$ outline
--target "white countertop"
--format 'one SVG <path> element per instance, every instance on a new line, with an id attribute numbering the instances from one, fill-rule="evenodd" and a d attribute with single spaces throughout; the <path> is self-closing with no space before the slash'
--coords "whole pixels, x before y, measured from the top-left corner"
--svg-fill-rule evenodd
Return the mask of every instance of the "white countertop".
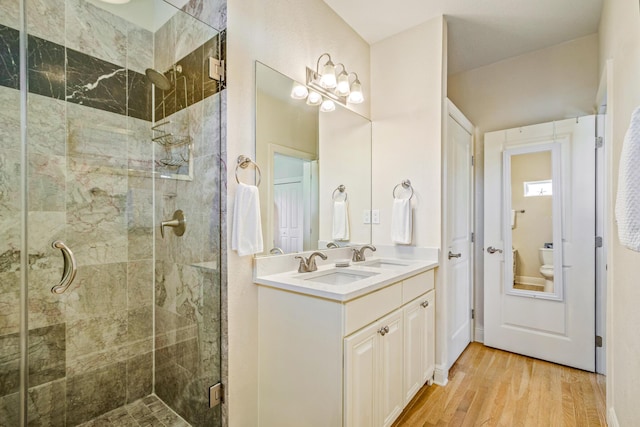
<path id="1" fill-rule="evenodd" d="M 254 280 L 255 284 L 342 302 L 346 302 L 382 288 L 396 282 L 437 267 L 438 263 L 437 259 L 430 260 L 382 257 L 370 256 L 365 262 L 359 263 L 351 262 L 349 267 L 336 267 L 333 263 L 319 266 L 317 271 L 309 273 L 298 273 L 297 270 L 257 276 Z M 346 284 L 330 284 L 313 281 L 315 277 L 322 276 L 332 272 L 374 273 L 374 275 Z M 379 268 L 365 265 L 377 261 L 399 262 L 407 265 L 400 265 L 389 268 Z"/>

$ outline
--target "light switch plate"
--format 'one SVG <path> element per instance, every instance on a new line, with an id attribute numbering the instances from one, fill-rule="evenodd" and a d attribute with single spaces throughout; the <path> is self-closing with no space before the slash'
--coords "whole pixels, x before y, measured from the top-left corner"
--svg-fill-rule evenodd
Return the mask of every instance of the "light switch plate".
<path id="1" fill-rule="evenodd" d="M 364 209 L 366 210 L 363 210 L 363 223 L 366 224 L 370 224 L 371 222 L 371 212 L 372 211 Z"/>
<path id="2" fill-rule="evenodd" d="M 371 212 L 371 223 L 374 224 L 379 224 L 380 222 L 380 213 L 379 209 L 373 209 Z"/>

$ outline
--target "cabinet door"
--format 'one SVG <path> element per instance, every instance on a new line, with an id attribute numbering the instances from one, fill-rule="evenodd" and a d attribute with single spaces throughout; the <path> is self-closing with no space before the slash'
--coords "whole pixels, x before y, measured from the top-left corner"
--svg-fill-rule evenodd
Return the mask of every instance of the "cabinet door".
<path id="1" fill-rule="evenodd" d="M 422 353 L 423 357 L 423 367 L 422 384 L 432 379 L 435 369 L 435 291 L 430 291 L 424 296 L 418 299 L 421 301 L 421 308 L 423 308 L 424 320 L 424 334 L 423 349 Z"/>
<path id="2" fill-rule="evenodd" d="M 404 350 L 404 400 L 405 406 L 411 400 L 424 383 L 424 372 L 425 330 L 425 308 L 420 305 L 427 299 L 425 298 L 419 298 L 410 303 L 403 309 L 405 337 Z"/>
<path id="3" fill-rule="evenodd" d="M 378 425 L 390 426 L 399 415 L 404 407 L 403 376 L 404 334 L 403 321 L 403 314 L 402 310 L 397 310 L 378 322 L 378 340 L 380 344 L 381 355 L 380 364 L 380 375 L 381 380 L 380 389 L 380 407 L 382 411 Z"/>
<path id="4" fill-rule="evenodd" d="M 378 381 L 379 349 L 377 323 L 369 326 L 345 339 L 344 345 L 345 359 L 345 370 L 344 374 L 345 390 L 344 423 L 345 427 L 376 427 L 376 405 Z"/>

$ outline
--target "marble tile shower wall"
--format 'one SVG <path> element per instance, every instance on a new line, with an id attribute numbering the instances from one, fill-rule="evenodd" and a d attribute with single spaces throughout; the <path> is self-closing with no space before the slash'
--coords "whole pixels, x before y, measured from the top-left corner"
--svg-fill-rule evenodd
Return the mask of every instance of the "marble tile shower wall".
<path id="1" fill-rule="evenodd" d="M 158 273 L 157 287 L 158 393 L 164 388 L 167 402 L 197 425 L 206 425 L 220 414 L 204 413 L 202 385 L 219 366 L 219 320 L 220 277 L 207 261 L 219 261 L 220 217 L 219 165 L 222 146 L 220 139 L 220 88 L 202 81 L 202 96 L 188 92 L 189 106 L 180 113 L 189 115 L 195 141 L 194 182 L 158 181 L 158 220 L 180 204 L 190 217 L 189 238 L 169 244 L 153 241 L 153 182 L 150 176 L 154 147 L 149 143 L 151 114 L 150 89 L 142 73 L 154 64 L 154 35 L 81 0 L 28 0 L 29 49 L 29 233 L 30 414 L 35 425 L 73 426 L 151 393 L 153 373 L 152 291 L 154 267 Z M 19 259 L 20 229 L 19 170 L 20 166 L 17 55 L 18 0 L 0 1 L 0 104 L 0 181 L 0 226 L 4 229 L 0 243 L 0 425 L 17 425 L 19 357 L 18 339 Z M 79 267 L 77 279 L 65 295 L 55 298 L 48 289 L 60 279 L 61 254 L 49 247 L 53 240 L 63 239 L 75 252 Z M 176 60 L 199 54 L 201 59 L 219 44 L 211 41 L 180 53 L 178 47 L 187 47 L 175 31 Z M 193 60 L 186 60 L 182 72 L 191 76 Z M 154 242 L 159 247 L 156 267 L 152 259 Z M 187 251 L 181 245 L 182 241 L 197 249 Z M 186 27 L 172 24 L 184 32 Z"/>

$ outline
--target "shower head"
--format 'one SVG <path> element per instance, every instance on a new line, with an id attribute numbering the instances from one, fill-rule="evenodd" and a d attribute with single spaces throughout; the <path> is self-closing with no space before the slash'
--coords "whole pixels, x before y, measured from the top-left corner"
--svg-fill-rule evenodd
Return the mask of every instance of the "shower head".
<path id="1" fill-rule="evenodd" d="M 158 88 L 164 91 L 171 89 L 171 83 L 166 76 L 159 72 L 153 69 L 149 68 L 145 70 L 146 77 Z"/>

